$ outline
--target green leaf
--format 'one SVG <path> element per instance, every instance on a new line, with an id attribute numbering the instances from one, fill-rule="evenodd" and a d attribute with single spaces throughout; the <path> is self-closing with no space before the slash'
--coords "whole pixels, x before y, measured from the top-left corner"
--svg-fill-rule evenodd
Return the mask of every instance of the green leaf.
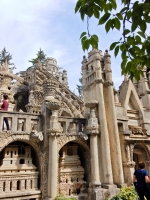
<path id="1" fill-rule="evenodd" d="M 105 27 L 105 29 L 107 33 L 108 33 L 111 27 L 111 19 L 110 19 L 106 22 Z"/>
<path id="2" fill-rule="evenodd" d="M 142 20 L 138 17 L 136 17 L 135 21 L 134 19 L 131 27 L 131 31 L 134 32 L 137 28 L 139 24 L 139 21 Z"/>
<path id="3" fill-rule="evenodd" d="M 127 13 L 127 19 L 129 20 L 130 19 L 132 14 L 131 10 L 130 9 Z"/>
<path id="4" fill-rule="evenodd" d="M 148 23 L 150 23 L 150 16 L 146 15 L 145 16 L 145 21 Z"/>
<path id="5" fill-rule="evenodd" d="M 129 54 L 130 53 L 132 57 L 136 57 L 136 56 L 134 48 L 130 48 L 129 50 Z"/>
<path id="6" fill-rule="evenodd" d="M 87 41 L 87 36 L 83 36 L 85 37 L 82 37 L 81 42 L 82 44 L 86 39 Z"/>
<path id="7" fill-rule="evenodd" d="M 121 20 L 123 20 L 122 14 L 118 13 L 115 15 Z"/>
<path id="8" fill-rule="evenodd" d="M 88 39 L 84 41 L 84 47 L 87 51 L 89 49 L 90 43 Z"/>
<path id="9" fill-rule="evenodd" d="M 129 29 L 125 29 L 123 33 L 123 35 L 126 35 L 131 32 L 130 31 Z"/>
<path id="10" fill-rule="evenodd" d="M 111 11 L 112 11 L 112 5 L 113 4 L 109 3 L 107 5 L 108 10 Z"/>
<path id="11" fill-rule="evenodd" d="M 127 11 L 127 7 L 123 7 L 125 8 L 121 9 L 120 13 L 122 14 L 122 12 L 123 14 L 126 9 Z"/>
<path id="12" fill-rule="evenodd" d="M 110 50 L 113 50 L 118 43 L 119 45 L 119 42 L 115 42 L 110 45 Z"/>
<path id="13" fill-rule="evenodd" d="M 119 51 L 119 45 L 117 46 L 116 47 L 114 51 L 115 57 L 118 55 Z"/>
<path id="14" fill-rule="evenodd" d="M 120 50 L 122 51 L 126 50 L 126 44 L 124 43 L 120 45 Z"/>
<path id="15" fill-rule="evenodd" d="M 81 19 L 84 20 L 85 13 L 83 9 L 80 9 L 79 13 L 80 12 Z"/>
<path id="16" fill-rule="evenodd" d="M 125 68 L 127 63 L 127 59 L 123 59 L 125 60 L 122 60 L 121 65 L 122 70 L 122 74 L 125 74 L 126 70 L 125 72 Z"/>
<path id="17" fill-rule="evenodd" d="M 137 61 L 140 62 L 145 62 L 145 58 L 143 57 L 138 56 L 137 58 L 136 56 Z"/>
<path id="18" fill-rule="evenodd" d="M 81 5 L 81 0 L 78 0 L 75 7 L 75 12 L 76 14 L 79 9 Z"/>
<path id="19" fill-rule="evenodd" d="M 81 36 L 80 34 L 80 39 L 87 34 L 86 32 L 82 32 Z"/>
<path id="20" fill-rule="evenodd" d="M 111 1 L 112 8 L 116 10 L 117 6 L 116 1 Z"/>
<path id="21" fill-rule="evenodd" d="M 94 14 L 95 18 L 99 19 L 100 14 L 99 13 L 95 8 L 94 10 Z"/>
<path id="22" fill-rule="evenodd" d="M 141 37 L 137 35 L 135 36 L 136 42 L 137 40 L 140 44 L 141 42 Z"/>
<path id="23" fill-rule="evenodd" d="M 145 38 L 145 33 L 144 33 L 140 31 L 138 32 L 137 33 L 145 39 L 146 37 Z"/>
<path id="24" fill-rule="evenodd" d="M 142 20 L 141 25 L 140 23 L 140 28 L 143 33 L 145 33 L 147 26 L 145 20 Z"/>
<path id="25" fill-rule="evenodd" d="M 95 41 L 95 39 L 92 35 L 90 39 L 89 40 L 89 41 L 92 47 L 98 49 L 98 43 L 96 39 Z M 96 35 L 95 34 L 95 36 L 96 36 Z"/>
<path id="26" fill-rule="evenodd" d="M 99 23 L 100 24 L 104 24 L 109 18 L 111 14 L 110 13 L 106 13 L 100 18 Z"/>
<path id="27" fill-rule="evenodd" d="M 93 36 L 92 34 L 92 36 L 97 43 L 99 42 L 99 40 L 98 36 L 94 34 Z"/>
<path id="28" fill-rule="evenodd" d="M 115 21 L 115 28 L 119 30 L 120 30 L 121 23 L 120 22 L 118 18 L 116 16 Z"/>
<path id="29" fill-rule="evenodd" d="M 129 36 L 128 38 L 127 36 L 127 44 L 129 45 L 133 45 L 135 41 L 134 42 L 134 37 Z"/>
<path id="30" fill-rule="evenodd" d="M 126 53 L 128 52 L 125 50 L 123 50 L 121 56 L 123 60 L 127 58 Z"/>

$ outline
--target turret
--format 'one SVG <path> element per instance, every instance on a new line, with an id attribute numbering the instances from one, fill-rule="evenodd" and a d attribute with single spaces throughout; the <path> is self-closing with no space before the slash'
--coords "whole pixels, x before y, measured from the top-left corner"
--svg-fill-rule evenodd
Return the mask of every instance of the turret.
<path id="1" fill-rule="evenodd" d="M 87 68 L 87 61 L 86 56 L 83 56 L 82 67 L 82 82 L 83 88 L 86 84 L 86 80 Z"/>
<path id="2" fill-rule="evenodd" d="M 111 57 L 109 53 L 108 54 L 108 50 L 106 50 L 104 56 L 104 60 L 105 74 L 106 81 L 112 83 L 112 77 L 111 62 L 111 58 L 110 60 Z"/>

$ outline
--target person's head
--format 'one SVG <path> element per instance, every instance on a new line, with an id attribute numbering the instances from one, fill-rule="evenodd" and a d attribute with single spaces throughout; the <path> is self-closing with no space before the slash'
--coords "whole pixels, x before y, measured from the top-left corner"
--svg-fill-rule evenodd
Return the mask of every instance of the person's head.
<path id="1" fill-rule="evenodd" d="M 146 165 L 142 160 L 140 163 L 139 161 L 139 167 L 140 169 L 144 169 Z"/>
<path id="2" fill-rule="evenodd" d="M 4 94 L 3 96 L 4 100 L 7 100 L 8 99 L 8 95 Z"/>

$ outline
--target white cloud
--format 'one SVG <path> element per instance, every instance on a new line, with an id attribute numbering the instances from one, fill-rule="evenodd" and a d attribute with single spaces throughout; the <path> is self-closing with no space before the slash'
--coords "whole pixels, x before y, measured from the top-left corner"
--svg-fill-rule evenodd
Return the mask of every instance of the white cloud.
<path id="1" fill-rule="evenodd" d="M 0 45 L 0 50 L 5 46 L 8 51 L 13 55 L 13 61 L 16 65 L 17 71 L 24 70 L 30 66 L 29 60 L 35 57 L 35 53 L 36 54 L 40 47 L 44 50 L 48 57 L 56 57 L 59 66 L 68 71 L 69 83 L 72 90 L 76 88 L 76 84 L 78 84 L 78 79 L 80 76 L 82 55 L 83 57 L 84 53 L 81 48 L 79 37 L 82 31 L 86 31 L 86 24 L 81 21 L 79 14 L 74 15 L 74 9 L 76 2 L 76 0 L 17 0 L 0 0 L 0 17 L 1 15 L 0 24 L 0 36 L 1 40 Z M 97 32 L 100 38 L 100 49 L 104 50 L 109 48 L 110 43 L 116 38 L 116 34 L 110 35 L 106 34 L 103 28 L 97 27 L 96 21 L 90 20 L 90 29 L 92 33 Z M 120 69 L 116 60 L 112 59 L 114 68 L 114 77 L 120 76 L 120 70 L 118 76 L 118 69 Z"/>

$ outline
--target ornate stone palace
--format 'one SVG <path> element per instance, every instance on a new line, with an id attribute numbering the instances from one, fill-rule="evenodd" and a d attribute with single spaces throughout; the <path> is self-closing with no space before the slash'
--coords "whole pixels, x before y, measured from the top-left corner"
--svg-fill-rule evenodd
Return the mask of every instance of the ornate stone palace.
<path id="1" fill-rule="evenodd" d="M 0 199 L 7 200 L 52 200 L 60 193 L 66 196 L 73 196 L 80 200 L 100 200 L 109 199 L 120 191 L 121 187 L 132 184 L 132 175 L 135 168 L 137 168 L 137 163 L 141 160 L 145 161 L 150 173 L 150 76 L 146 66 L 143 71 L 144 76 L 137 83 L 133 78 L 132 82 L 126 75 L 118 91 L 114 89 L 112 78 L 111 61 L 108 50 L 102 56 L 102 52 L 95 49 L 88 53 L 88 58 L 83 57 L 82 66 L 82 97 L 77 96 L 69 89 L 67 75 L 66 71 L 61 72 L 54 58 L 47 58 L 43 62 L 39 62 L 25 71 L 21 71 L 19 76 L 13 73 L 14 67 L 10 67 L 10 55 L 5 56 L 7 52 L 4 49 L 1 55 L 0 70 L 0 93 L 1 97 L 6 93 L 9 97 L 9 111 L 0 111 Z M 2 129 L 4 117 L 9 119 L 10 130 Z"/>

